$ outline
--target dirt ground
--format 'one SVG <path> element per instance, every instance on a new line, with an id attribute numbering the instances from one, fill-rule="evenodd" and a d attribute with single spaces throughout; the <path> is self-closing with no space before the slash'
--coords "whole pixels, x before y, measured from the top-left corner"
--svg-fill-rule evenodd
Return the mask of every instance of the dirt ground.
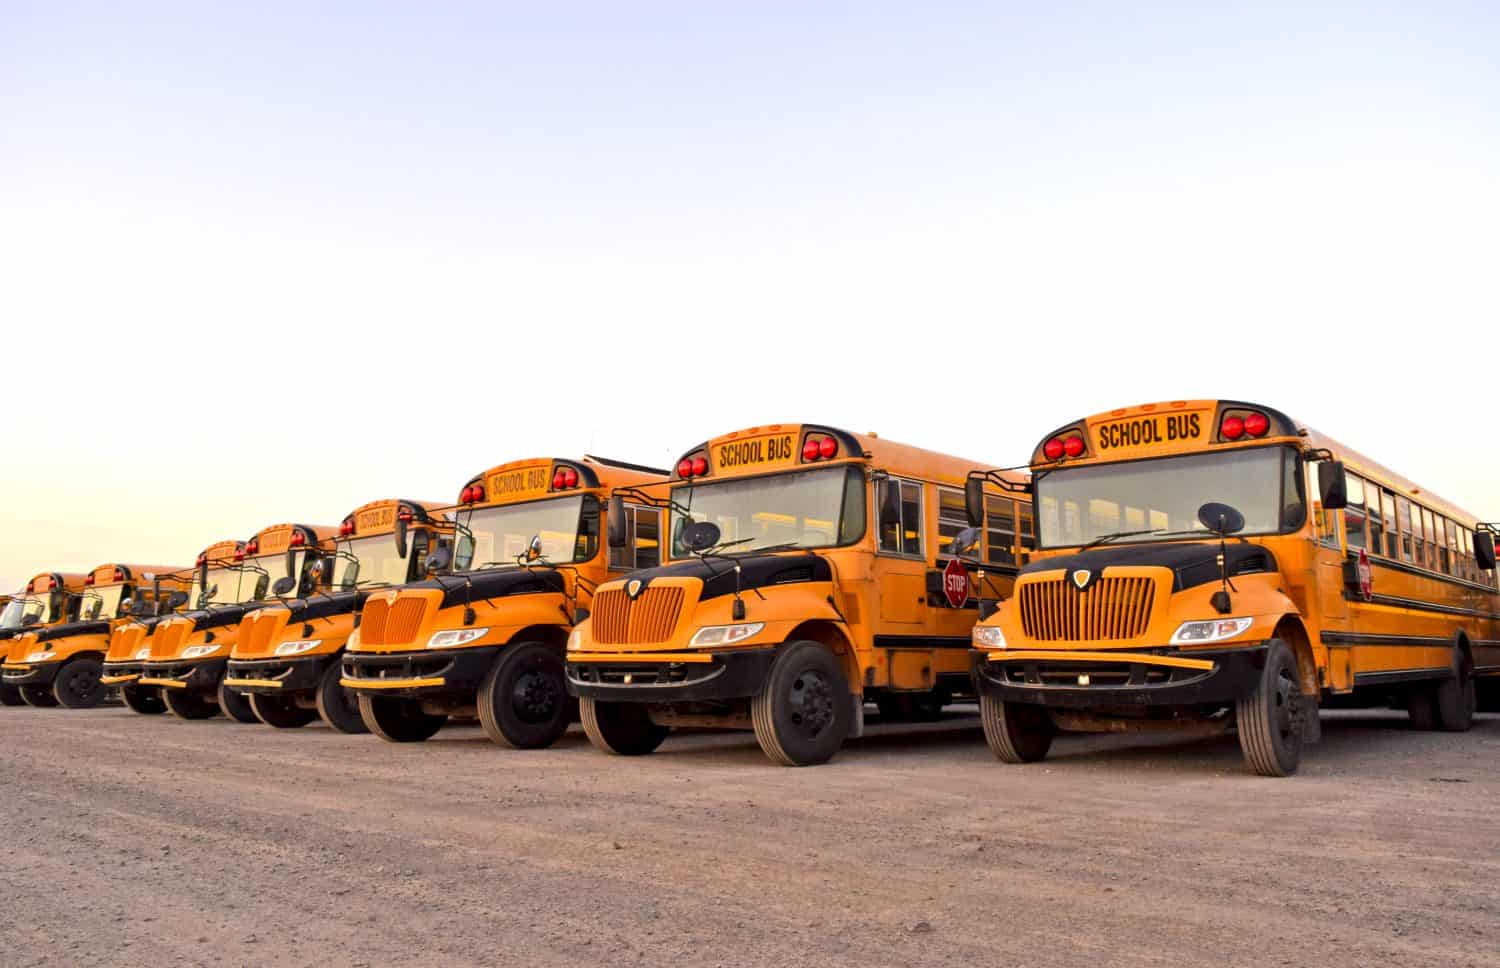
<path id="1" fill-rule="evenodd" d="M 403 747 L 310 726 L 300 731 L 140 716 L 117 707 L 85 711 L 0 708 L 0 811 L 6 830 L 0 873 L 0 964 L 24 966 L 120 963 L 302 965 L 1113 965 L 1500 965 L 1500 717 L 1486 715 L 1468 735 L 1413 733 L 1398 713 L 1331 713 L 1299 776 L 1282 781 L 1245 775 L 1234 738 L 1177 743 L 1126 737 L 1064 737 L 1044 764 L 1007 768 L 991 758 L 972 715 L 922 727 L 875 726 L 828 766 L 793 770 L 768 765 L 747 733 L 673 736 L 655 756 L 629 760 L 596 754 L 576 728 L 554 750 L 516 753 L 492 746 L 476 728 L 449 728 L 429 743 Z"/>

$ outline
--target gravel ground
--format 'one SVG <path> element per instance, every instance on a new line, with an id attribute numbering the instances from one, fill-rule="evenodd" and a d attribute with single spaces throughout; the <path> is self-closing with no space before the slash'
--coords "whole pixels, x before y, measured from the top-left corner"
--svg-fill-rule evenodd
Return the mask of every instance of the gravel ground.
<path id="1" fill-rule="evenodd" d="M 310 726 L 299 731 L 143 716 L 116 707 L 85 711 L 0 708 L 0 810 L 9 831 L 0 876 L 0 964 L 509 965 L 1172 965 L 1500 965 L 1500 717 L 1485 715 L 1468 735 L 1413 733 L 1398 713 L 1331 713 L 1299 776 L 1282 781 L 1245 775 L 1233 737 L 1187 742 L 1127 737 L 1064 737 L 1044 764 L 1008 768 L 992 759 L 971 714 L 922 727 L 875 726 L 828 766 L 796 770 L 769 766 L 748 734 L 676 735 L 654 756 L 628 760 L 596 754 L 576 728 L 553 750 L 517 753 L 491 746 L 476 728 L 449 728 L 429 743 L 403 747 Z"/>

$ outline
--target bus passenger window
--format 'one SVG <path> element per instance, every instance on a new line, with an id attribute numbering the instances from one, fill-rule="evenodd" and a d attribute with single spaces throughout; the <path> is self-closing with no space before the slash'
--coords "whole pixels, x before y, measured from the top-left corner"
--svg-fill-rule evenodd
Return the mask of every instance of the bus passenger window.
<path id="1" fill-rule="evenodd" d="M 1443 519 L 1442 526 L 1444 537 L 1444 544 L 1442 554 L 1443 570 L 1446 574 L 1453 575 L 1456 571 L 1454 557 L 1455 559 L 1457 543 L 1455 525 L 1452 520 Z"/>
<path id="2" fill-rule="evenodd" d="M 1344 510 L 1345 538 L 1348 549 L 1362 549 L 1366 547 L 1365 521 L 1366 515 L 1365 508 L 1364 485 L 1361 478 L 1346 472 L 1347 505 Z"/>
<path id="3" fill-rule="evenodd" d="M 1408 563 L 1414 561 L 1411 515 L 1411 503 L 1405 498 L 1400 496 L 1397 500 L 1397 526 L 1399 530 L 1401 539 L 1400 550 L 1400 558 Z"/>
<path id="4" fill-rule="evenodd" d="M 659 566 L 660 562 L 660 512 L 656 509 L 626 504 L 627 541 L 624 547 L 610 549 L 610 568 L 618 570 L 632 570 Z"/>
<path id="5" fill-rule="evenodd" d="M 922 555 L 921 516 L 921 485 L 887 477 L 879 482 L 879 550 L 883 552 L 916 556 Z"/>
<path id="6" fill-rule="evenodd" d="M 1370 553 L 1376 555 L 1384 555 L 1384 549 L 1383 538 L 1385 527 L 1380 505 L 1380 497 L 1378 488 L 1371 483 L 1365 486 L 1365 493 L 1367 502 L 1366 511 L 1369 523 L 1369 541 L 1368 548 Z"/>
<path id="7" fill-rule="evenodd" d="M 1434 513 L 1423 507 L 1422 512 L 1424 533 L 1426 542 L 1427 566 L 1434 570 L 1438 570 L 1439 566 L 1438 549 L 1441 541 L 1439 532 L 1436 527 L 1436 521 Z"/>
<path id="8" fill-rule="evenodd" d="M 1386 556 L 1393 559 L 1400 559 L 1399 549 L 1400 539 L 1397 523 L 1395 497 L 1393 492 L 1382 489 L 1380 493 L 1382 515 L 1385 523 L 1386 533 Z"/>
<path id="9" fill-rule="evenodd" d="M 1015 564 L 1013 549 L 1015 542 L 1015 502 L 1009 499 L 1000 497 L 986 497 L 986 561 L 995 564 Z"/>
<path id="10" fill-rule="evenodd" d="M 963 492 L 949 488 L 938 487 L 937 491 L 939 504 L 938 511 L 938 527 L 937 556 L 940 561 L 952 556 L 953 543 L 958 533 L 968 527 Z"/>
<path id="11" fill-rule="evenodd" d="M 1033 511 L 1031 505 L 1022 503 L 1019 507 L 1019 537 L 1020 545 L 1023 551 L 1035 551 L 1036 543 Z"/>

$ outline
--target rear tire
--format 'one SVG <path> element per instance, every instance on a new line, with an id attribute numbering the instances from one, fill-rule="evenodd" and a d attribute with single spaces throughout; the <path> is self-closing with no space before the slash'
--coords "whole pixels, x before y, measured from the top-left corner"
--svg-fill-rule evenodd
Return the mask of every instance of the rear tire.
<path id="1" fill-rule="evenodd" d="M 1282 777 L 1296 773 L 1299 763 L 1304 732 L 1302 718 L 1305 713 L 1299 671 L 1294 653 L 1281 639 L 1271 639 L 1263 669 L 1256 687 L 1236 702 L 1236 718 L 1238 737 L 1246 763 L 1256 775 Z"/>
<path id="2" fill-rule="evenodd" d="M 218 688 L 217 695 L 218 701 L 221 711 L 233 721 L 243 724 L 258 724 L 262 721 L 257 716 L 247 696 L 232 689 L 221 682 Z"/>
<path id="3" fill-rule="evenodd" d="M 185 720 L 202 720 L 210 718 L 218 714 L 221 710 L 217 704 L 198 694 L 162 687 L 161 696 L 167 710 L 176 717 Z"/>
<path id="4" fill-rule="evenodd" d="M 157 687 L 124 686 L 120 690 L 122 699 L 128 708 L 139 714 L 150 715 L 157 715 L 166 712 L 166 706 Z"/>
<path id="5" fill-rule="evenodd" d="M 361 715 L 357 698 L 340 684 L 342 671 L 340 658 L 336 656 L 323 673 L 316 692 L 316 707 L 318 716 L 331 728 L 338 732 L 346 734 L 364 734 L 370 731 Z"/>
<path id="6" fill-rule="evenodd" d="M 668 735 L 670 728 L 654 723 L 650 718 L 647 710 L 642 704 L 601 701 L 583 697 L 579 702 L 580 718 L 585 732 L 592 744 L 601 751 L 612 755 L 633 756 L 646 755 L 656 750 Z"/>
<path id="7" fill-rule="evenodd" d="M 27 705 L 40 708 L 54 708 L 60 704 L 49 686 L 35 685 L 19 686 L 20 695 Z"/>
<path id="8" fill-rule="evenodd" d="M 1011 764 L 1038 762 L 1044 759 L 1048 753 L 1056 732 L 1055 725 L 1043 707 L 1025 703 L 1009 702 L 987 695 L 980 695 L 981 720 L 987 744 L 996 757 L 1003 762 Z"/>
<path id="9" fill-rule="evenodd" d="M 827 648 L 817 642 L 799 641 L 784 646 L 773 663 L 765 685 L 751 700 L 752 721 L 756 738 L 764 753 L 774 762 L 788 766 L 804 766 L 826 762 L 840 749 L 849 729 L 852 706 L 850 689 L 839 662 Z"/>
<path id="10" fill-rule="evenodd" d="M 1438 728 L 1439 720 L 1436 701 L 1435 690 L 1427 685 L 1412 689 L 1406 696 L 1406 706 L 1412 728 L 1418 731 L 1433 731 Z"/>
<path id="11" fill-rule="evenodd" d="M 85 656 L 80 656 L 67 661 L 58 672 L 52 687 L 53 696 L 63 708 L 78 709 L 97 707 L 105 696 L 108 688 L 99 681 L 104 671 L 101 660 Z"/>
<path id="12" fill-rule="evenodd" d="M 18 706 L 25 705 L 25 701 L 21 694 L 19 687 L 11 685 L 6 685 L 0 684 L 0 706 Z"/>
<path id="13" fill-rule="evenodd" d="M 253 712 L 260 722 L 272 727 L 282 729 L 301 728 L 318 718 L 315 710 L 299 706 L 293 698 L 289 696 L 258 694 L 249 694 L 248 702 Z"/>
<path id="14" fill-rule="evenodd" d="M 449 719 L 446 715 L 429 714 L 423 711 L 418 700 L 379 696 L 358 695 L 358 701 L 361 717 L 369 731 L 390 742 L 403 743 L 422 742 L 436 734 Z"/>
<path id="15" fill-rule="evenodd" d="M 519 749 L 537 749 L 551 746 L 565 733 L 573 713 L 566 687 L 563 661 L 556 651 L 540 643 L 527 641 L 506 647 L 481 684 L 476 701 L 478 716 L 486 735 L 496 744 Z"/>
<path id="16" fill-rule="evenodd" d="M 1477 699 L 1471 659 L 1460 650 L 1454 650 L 1454 676 L 1435 686 L 1434 697 L 1439 726 L 1444 732 L 1466 732 L 1472 727 L 1477 705 Z"/>

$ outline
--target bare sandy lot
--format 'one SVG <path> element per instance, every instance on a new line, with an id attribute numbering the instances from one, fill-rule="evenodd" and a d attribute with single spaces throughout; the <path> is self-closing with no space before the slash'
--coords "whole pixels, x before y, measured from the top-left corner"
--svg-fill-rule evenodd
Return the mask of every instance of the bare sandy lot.
<path id="1" fill-rule="evenodd" d="M 1459 965 L 1500 964 L 1500 717 L 1485 715 L 1468 735 L 1413 733 L 1398 713 L 1327 714 L 1324 740 L 1288 781 L 1246 776 L 1234 738 L 1178 743 L 1123 737 L 1064 737 L 1044 764 L 1009 768 L 992 759 L 972 716 L 924 727 L 875 726 L 829 766 L 795 770 L 768 765 L 747 733 L 672 737 L 655 756 L 629 760 L 597 755 L 575 728 L 556 749 L 526 753 L 494 748 L 476 728 L 448 728 L 430 743 L 403 747 L 310 726 L 300 731 L 138 716 L 118 707 L 83 711 L 0 708 L 0 810 L 6 829 L 0 872 L 0 964 L 639 965 Z"/>

